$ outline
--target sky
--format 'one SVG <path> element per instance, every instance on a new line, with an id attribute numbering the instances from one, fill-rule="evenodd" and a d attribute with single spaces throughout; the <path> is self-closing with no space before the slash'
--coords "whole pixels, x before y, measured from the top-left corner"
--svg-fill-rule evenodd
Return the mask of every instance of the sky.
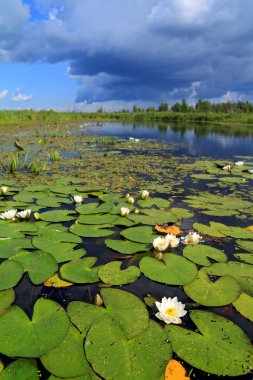
<path id="1" fill-rule="evenodd" d="M 54 109 L 58 111 L 95 111 L 101 107 L 105 110 L 132 109 L 134 104 L 140 107 L 157 106 L 164 101 L 170 105 L 185 98 L 189 104 L 194 104 L 199 98 L 213 102 L 247 100 L 253 103 L 253 0 L 0 0 L 0 109 Z"/>

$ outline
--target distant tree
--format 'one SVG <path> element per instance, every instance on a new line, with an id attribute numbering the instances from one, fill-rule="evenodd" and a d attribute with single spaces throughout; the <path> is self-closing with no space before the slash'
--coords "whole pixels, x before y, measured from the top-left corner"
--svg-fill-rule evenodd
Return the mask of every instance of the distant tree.
<path id="1" fill-rule="evenodd" d="M 172 104 L 171 110 L 174 112 L 182 112 L 182 108 L 180 103 L 176 102 L 173 106 Z"/>
<path id="2" fill-rule="evenodd" d="M 169 111 L 169 107 L 167 103 L 164 102 L 160 103 L 160 104 L 158 108 L 158 112 L 165 112 Z"/>
<path id="3" fill-rule="evenodd" d="M 186 99 L 183 98 L 181 102 L 181 112 L 188 112 L 189 109 Z"/>
<path id="4" fill-rule="evenodd" d="M 146 112 L 150 113 L 148 112 L 152 113 L 150 112 L 155 112 L 155 108 L 153 107 L 147 107 L 146 110 Z"/>

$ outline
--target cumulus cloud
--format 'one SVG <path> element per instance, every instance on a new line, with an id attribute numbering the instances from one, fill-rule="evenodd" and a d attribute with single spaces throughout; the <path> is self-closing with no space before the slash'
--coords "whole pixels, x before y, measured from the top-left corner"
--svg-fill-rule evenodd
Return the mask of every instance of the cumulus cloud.
<path id="1" fill-rule="evenodd" d="M 9 0 L 0 4 L 0 59 L 11 62 L 44 62 L 51 63 L 63 61 L 69 61 L 69 77 L 77 82 L 78 88 L 76 102 L 106 102 L 114 100 L 125 101 L 173 101 L 184 97 L 192 99 L 196 98 L 219 98 L 228 93 L 235 93 L 242 97 L 253 98 L 253 45 L 251 39 L 253 28 L 251 16 L 253 12 L 253 2 L 249 0 L 156 0 L 111 0 L 107 3 L 103 0 L 34 0 L 31 7 L 29 0 Z M 31 17 L 36 10 L 36 18 Z"/>
<path id="2" fill-rule="evenodd" d="M 11 96 L 10 100 L 15 103 L 18 102 L 26 102 L 31 100 L 32 99 L 32 95 L 22 94 L 18 88 L 15 93 Z"/>
<path id="3" fill-rule="evenodd" d="M 4 99 L 7 95 L 8 94 L 8 90 L 4 89 L 6 90 L 2 90 L 0 93 L 0 100 Z"/>

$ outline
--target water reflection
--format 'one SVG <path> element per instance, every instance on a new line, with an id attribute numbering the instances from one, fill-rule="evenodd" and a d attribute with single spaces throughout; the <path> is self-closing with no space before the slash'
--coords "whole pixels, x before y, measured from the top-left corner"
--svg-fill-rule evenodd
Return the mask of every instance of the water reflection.
<path id="1" fill-rule="evenodd" d="M 179 154 L 186 154 L 194 156 L 198 156 L 203 155 L 211 157 L 218 157 L 231 158 L 242 155 L 253 155 L 253 128 L 249 126 L 219 125 L 187 124 L 176 123 L 178 124 L 167 124 L 119 123 L 106 122 L 101 125 L 90 123 L 86 124 L 84 132 L 88 134 L 111 136 L 116 136 L 124 138 L 132 137 L 142 139 L 157 139 L 158 141 L 179 144 L 183 144 L 183 148 L 180 148 Z"/>

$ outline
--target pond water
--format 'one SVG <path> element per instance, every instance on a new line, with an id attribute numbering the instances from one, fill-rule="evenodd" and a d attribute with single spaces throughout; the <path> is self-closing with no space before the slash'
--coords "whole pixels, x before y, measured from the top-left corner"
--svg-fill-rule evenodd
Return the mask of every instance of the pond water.
<path id="1" fill-rule="evenodd" d="M 234 132 L 230 125 L 222 125 L 182 124 L 155 124 L 151 125 L 143 124 L 135 125 L 128 123 L 105 122 L 101 124 L 95 123 L 87 123 L 79 125 L 87 134 L 105 136 L 115 136 L 125 138 L 129 138 L 133 137 L 137 139 L 155 139 L 158 141 L 173 144 L 184 144 L 177 152 L 182 154 L 186 154 L 197 157 L 202 156 L 229 158 L 242 155 L 245 156 L 253 154 L 253 128 L 245 133 L 245 129 L 241 130 L 239 126 Z"/>
<path id="2" fill-rule="evenodd" d="M 96 353 L 88 357 L 99 377 L 91 371 L 86 376 L 82 361 L 84 354 L 83 344 L 68 335 L 69 347 L 60 347 L 57 355 L 49 349 L 29 347 L 30 357 L 25 346 L 17 349 L 16 337 L 23 336 L 18 326 L 23 323 L 20 308 L 32 319 L 34 306 L 38 300 L 54 300 L 66 310 L 73 301 L 81 301 L 78 307 L 92 310 L 96 294 L 104 291 L 113 318 L 119 318 L 113 301 L 114 295 L 126 313 L 122 316 L 128 328 L 140 328 L 145 340 L 147 334 L 138 317 L 146 318 L 145 300 L 150 320 L 165 325 L 155 317 L 157 311 L 151 297 L 159 301 L 164 297 L 177 297 L 189 311 L 183 319 L 182 327 L 198 332 L 190 314 L 196 311 L 202 325 L 199 330 L 212 325 L 204 313 L 209 312 L 231 321 L 247 335 L 246 343 L 239 343 L 238 332 L 224 333 L 225 324 L 214 338 L 210 329 L 207 342 L 193 341 L 192 347 L 199 345 L 200 350 L 193 359 L 194 364 L 201 355 L 201 346 L 211 353 L 209 362 L 225 360 L 224 371 L 228 370 L 227 356 L 231 356 L 231 365 L 239 375 L 223 376 L 223 379 L 252 380 L 248 364 L 253 362 L 248 339 L 253 339 L 253 308 L 246 305 L 253 305 L 253 172 L 253 130 L 245 127 L 213 125 L 104 123 L 85 122 L 66 126 L 41 126 L 0 131 L 1 138 L 0 159 L 2 166 L 0 186 L 8 186 L 8 193 L 0 195 L 0 211 L 32 209 L 30 220 L 0 221 L 0 275 L 0 348 L 4 365 L 18 363 L 13 358 L 36 358 L 35 362 L 31 360 L 18 362 L 22 371 L 28 365 L 40 370 L 39 378 L 53 380 L 62 378 L 62 366 L 73 375 L 66 377 L 80 380 L 111 379 L 106 369 L 114 359 L 110 346 L 100 353 L 106 365 L 97 362 Z M 155 224 L 166 229 L 174 225 L 180 227 L 180 239 L 194 229 L 202 238 L 199 244 L 187 245 L 181 240 L 177 247 L 167 248 L 160 261 L 155 258 L 153 239 L 163 234 L 156 231 Z M 217 379 L 217 374 L 210 375 L 206 368 L 210 368 L 208 360 L 203 367 L 191 364 L 190 349 L 183 364 L 188 373 L 192 371 L 191 380 Z M 98 326 L 99 335 L 105 334 L 106 339 L 95 338 L 94 343 L 98 349 L 110 336 L 103 325 L 93 323 L 89 337 L 92 341 L 92 332 Z M 45 282 L 56 273 L 70 283 L 68 287 L 49 285 Z M 137 296 L 143 303 L 132 310 L 124 300 L 128 293 Z M 83 333 L 80 309 L 69 313 L 72 323 Z M 48 347 L 52 346 L 50 334 L 44 329 L 36 331 L 40 339 L 47 341 Z M 216 284 L 221 277 L 230 285 L 224 286 L 221 281 L 216 289 L 211 289 L 205 274 Z M 54 309 L 49 316 L 45 307 L 43 316 L 50 327 L 54 320 Z M 124 269 L 139 270 L 137 278 L 129 273 L 130 279 L 124 280 Z M 106 264 L 121 262 L 121 270 L 112 269 L 106 272 Z M 119 217 L 121 206 L 129 207 L 131 213 L 125 218 Z M 84 196 L 83 205 L 77 206 L 73 201 L 73 195 Z M 77 377 L 75 364 L 68 362 L 70 356 L 77 357 L 77 366 L 82 376 Z M 150 349 L 144 346 L 146 359 L 144 369 L 148 372 Z M 140 193 L 144 188 L 150 191 L 149 199 L 142 200 Z M 135 198 L 134 205 L 128 203 L 125 196 L 129 191 Z M 177 360 L 184 345 L 184 339 L 180 349 L 175 348 L 173 356 Z M 14 328 L 17 334 L 9 340 L 6 334 Z M 216 345 L 221 351 L 222 358 L 216 356 Z M 9 266 L 14 266 L 11 277 L 6 269 Z M 225 347 L 222 354 L 222 340 L 230 342 Z M 13 153 L 18 167 L 13 171 Z M 36 221 L 34 212 L 40 212 L 40 220 Z M 139 354 L 134 342 L 130 339 L 133 349 Z M 150 332 L 151 347 L 155 338 Z M 13 288 L 15 296 L 6 294 Z M 95 207 L 106 207 L 99 213 Z M 242 166 L 234 163 L 239 160 L 243 161 Z M 16 317 L 8 319 L 8 312 Z M 9 376 L 5 369 L 2 376 Z M 122 293 L 110 293 L 114 289 Z M 119 277 L 113 277 L 116 270 Z M 223 169 L 229 163 L 229 169 Z M 26 337 L 29 346 L 31 341 Z"/>

